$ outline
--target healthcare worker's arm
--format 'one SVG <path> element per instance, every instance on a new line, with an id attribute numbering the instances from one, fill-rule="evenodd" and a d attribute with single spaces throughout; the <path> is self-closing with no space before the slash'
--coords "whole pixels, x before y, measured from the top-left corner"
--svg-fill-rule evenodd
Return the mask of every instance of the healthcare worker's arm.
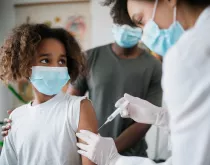
<path id="1" fill-rule="evenodd" d="M 193 34 L 187 31 L 179 43 L 169 51 L 164 60 L 163 75 L 163 80 L 162 84 L 164 93 L 164 97 L 169 111 L 172 148 L 172 156 L 173 154 L 172 163 L 174 165 L 205 165 L 210 164 L 210 131 L 209 127 L 210 123 L 210 78 L 209 74 L 210 58 L 209 37 L 205 33 Z M 209 29 L 205 28 L 207 32 Z"/>
<path id="2" fill-rule="evenodd" d="M 128 106 L 126 108 L 122 108 L 121 115 L 121 117 L 126 118 L 131 118 L 135 121 L 139 123 L 142 123 L 151 124 L 159 127 L 162 128 L 168 129 L 168 124 L 169 120 L 168 111 L 165 109 L 161 107 L 156 106 L 145 100 L 135 97 L 132 96 L 128 94 L 124 94 L 124 98 L 123 96 L 120 100 L 118 100 L 115 106 L 118 108 L 122 107 L 125 102 L 129 102 Z"/>
<path id="3" fill-rule="evenodd" d="M 91 160 L 98 165 L 155 165 L 157 164 L 148 158 L 136 157 L 127 157 L 119 155 L 113 139 L 111 138 L 104 138 L 91 132 L 83 130 L 81 130 L 80 133 L 77 133 L 78 138 L 79 138 L 86 142 L 89 145 L 77 144 L 77 145 L 80 149 L 78 152 L 82 155 L 86 157 Z M 173 165 L 171 164 L 171 160 L 170 158 L 167 162 L 159 164 L 157 165 Z"/>
<path id="4" fill-rule="evenodd" d="M 83 129 L 85 129 L 95 133 L 97 133 L 98 126 L 97 123 L 96 115 L 93 107 L 90 101 L 86 99 L 81 102 L 80 113 L 79 124 L 78 128 L 78 132 Z M 93 165 L 93 164 L 90 160 L 83 156 L 82 157 L 82 165 Z M 85 142 L 80 140 L 82 139 L 78 139 L 80 143 L 81 143 Z"/>
<path id="5" fill-rule="evenodd" d="M 146 98 L 146 100 L 141 99 L 137 97 L 134 97 L 128 94 L 124 94 L 124 97 L 123 97 L 117 101 L 115 105 L 117 109 L 123 106 L 125 102 L 129 102 L 128 106 L 124 109 L 122 109 L 121 116 L 124 118 L 130 118 L 137 122 L 138 123 L 142 123 L 155 125 L 159 127 L 166 128 L 168 128 L 168 113 L 166 109 L 159 107 L 161 106 L 162 98 L 162 91 L 160 83 L 161 81 L 162 72 L 161 68 L 161 64 L 159 63 L 154 70 L 155 70 Z"/>

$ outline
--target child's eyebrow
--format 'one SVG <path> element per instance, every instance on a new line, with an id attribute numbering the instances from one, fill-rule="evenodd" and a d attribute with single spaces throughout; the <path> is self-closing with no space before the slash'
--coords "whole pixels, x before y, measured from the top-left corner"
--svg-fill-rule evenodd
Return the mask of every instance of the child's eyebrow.
<path id="1" fill-rule="evenodd" d="M 62 59 L 63 58 L 67 58 L 65 54 L 61 54 Z"/>
<path id="2" fill-rule="evenodd" d="M 52 55 L 50 53 L 46 53 L 45 54 L 41 54 L 37 55 L 40 57 L 44 57 Z"/>
<path id="3" fill-rule="evenodd" d="M 45 54 L 40 54 L 37 56 L 42 57 L 49 57 L 53 55 L 50 53 L 43 53 Z M 67 58 L 66 55 L 67 54 L 62 54 L 61 53 L 60 58 Z"/>

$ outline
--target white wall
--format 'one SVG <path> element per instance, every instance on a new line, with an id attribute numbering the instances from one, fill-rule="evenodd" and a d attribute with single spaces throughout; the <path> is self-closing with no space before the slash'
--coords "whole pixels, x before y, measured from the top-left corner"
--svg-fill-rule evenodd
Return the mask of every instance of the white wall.
<path id="1" fill-rule="evenodd" d="M 112 24 L 112 20 L 109 13 L 109 9 L 108 7 L 104 7 L 100 5 L 100 0 L 92 0 L 92 5 L 91 3 L 92 9 L 91 8 L 92 14 L 92 47 L 99 46 L 97 45 L 102 45 L 108 43 L 113 42 L 112 31 L 111 33 Z"/>
<path id="2" fill-rule="evenodd" d="M 10 32 L 10 30 L 14 27 L 15 23 L 15 13 L 14 15 L 15 11 L 13 5 L 13 4 L 15 0 L 0 0 L 0 44 L 4 43 L 3 42 L 3 39 L 8 32 Z"/>
<path id="3" fill-rule="evenodd" d="M 93 47 L 101 45 L 108 43 L 113 42 L 113 39 L 111 31 L 112 25 L 112 20 L 109 13 L 109 9 L 108 7 L 104 7 L 100 4 L 101 2 L 101 0 L 90 0 L 91 4 L 91 19 L 92 23 L 91 32 L 92 37 L 91 38 L 91 47 Z M 45 2 L 50 1 L 50 2 L 54 1 L 58 1 L 56 0 L 13 0 L 11 1 L 15 1 L 15 3 L 35 2 Z M 67 1 L 69 0 L 64 0 Z"/>
<path id="4" fill-rule="evenodd" d="M 9 33 L 11 29 L 14 25 L 15 18 L 13 6 L 13 0 L 0 0 L 0 45 L 2 45 L 4 40 L 3 39 L 5 35 Z M 11 109 L 12 107 L 13 101 L 13 97 L 10 91 L 0 82 L 0 121 L 3 121 L 4 117 L 8 116 L 7 115 L 7 110 Z M 2 140 L 1 133 L 0 135 L 0 141 Z"/>
<path id="5" fill-rule="evenodd" d="M 9 33 L 14 26 L 15 18 L 14 10 L 13 5 L 13 0 L 0 0 L 0 45 L 2 45 L 4 41 L 4 37 Z M 7 115 L 6 111 L 11 108 L 12 108 L 12 105 L 13 97 L 10 91 L 1 83 L 0 84 L 0 120 L 1 122 L 6 115 L 7 117 Z"/>

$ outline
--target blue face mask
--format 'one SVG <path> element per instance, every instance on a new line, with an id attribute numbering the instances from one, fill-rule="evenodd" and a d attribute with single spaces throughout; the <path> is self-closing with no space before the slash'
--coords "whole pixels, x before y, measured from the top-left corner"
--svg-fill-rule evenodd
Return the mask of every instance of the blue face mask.
<path id="1" fill-rule="evenodd" d="M 142 34 L 142 30 L 139 28 L 133 28 L 127 25 L 120 26 L 116 25 L 114 25 L 112 30 L 114 37 L 115 41 L 120 47 L 125 48 L 130 48 L 138 44 L 138 43 L 141 39 Z"/>
<path id="2" fill-rule="evenodd" d="M 176 6 L 174 9 L 174 23 L 167 29 L 159 29 L 158 25 L 154 22 L 154 19 L 158 2 L 158 0 L 156 0 L 152 18 L 145 26 L 143 30 L 142 42 L 151 50 L 158 54 L 162 56 L 164 56 L 168 50 L 169 49 L 175 44 L 184 32 L 184 30 L 180 23 L 176 21 Z"/>
<path id="3" fill-rule="evenodd" d="M 30 80 L 33 85 L 40 93 L 51 96 L 59 93 L 70 78 L 67 67 L 49 67 L 39 66 L 35 66 L 33 67 L 32 68 L 32 74 L 30 78 Z"/>

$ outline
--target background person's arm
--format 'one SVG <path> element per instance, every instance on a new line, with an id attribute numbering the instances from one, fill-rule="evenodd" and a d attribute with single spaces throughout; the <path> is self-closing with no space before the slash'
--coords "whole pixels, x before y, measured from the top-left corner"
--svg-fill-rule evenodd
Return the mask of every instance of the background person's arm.
<path id="1" fill-rule="evenodd" d="M 86 99 L 81 102 L 80 117 L 78 129 L 78 133 L 81 130 L 88 130 L 92 132 L 97 133 L 98 128 L 96 116 L 94 109 L 90 101 Z M 88 159 L 86 157 L 82 156 L 82 164 L 85 165 L 92 165 L 95 163 L 93 163 Z M 80 139 L 78 142 L 82 142 Z"/>
<path id="2" fill-rule="evenodd" d="M 150 125 L 137 123 L 134 123 L 123 132 L 121 134 L 115 141 L 116 146 L 119 153 L 120 153 L 126 150 L 127 149 L 132 147 L 140 140 L 145 137 L 145 135 L 149 129 L 150 127 Z"/>
<path id="3" fill-rule="evenodd" d="M 151 125 L 139 123 L 134 123 L 123 132 L 115 141 L 117 148 L 119 152 L 122 152 L 129 148 L 133 146 L 139 141 L 143 138 L 144 138 Z M 162 70 L 162 66 L 160 62 L 158 60 L 154 68 L 153 74 L 151 79 L 146 97 L 146 100 L 153 104 L 157 106 L 161 106 L 162 102 L 162 90 L 161 86 Z"/>

